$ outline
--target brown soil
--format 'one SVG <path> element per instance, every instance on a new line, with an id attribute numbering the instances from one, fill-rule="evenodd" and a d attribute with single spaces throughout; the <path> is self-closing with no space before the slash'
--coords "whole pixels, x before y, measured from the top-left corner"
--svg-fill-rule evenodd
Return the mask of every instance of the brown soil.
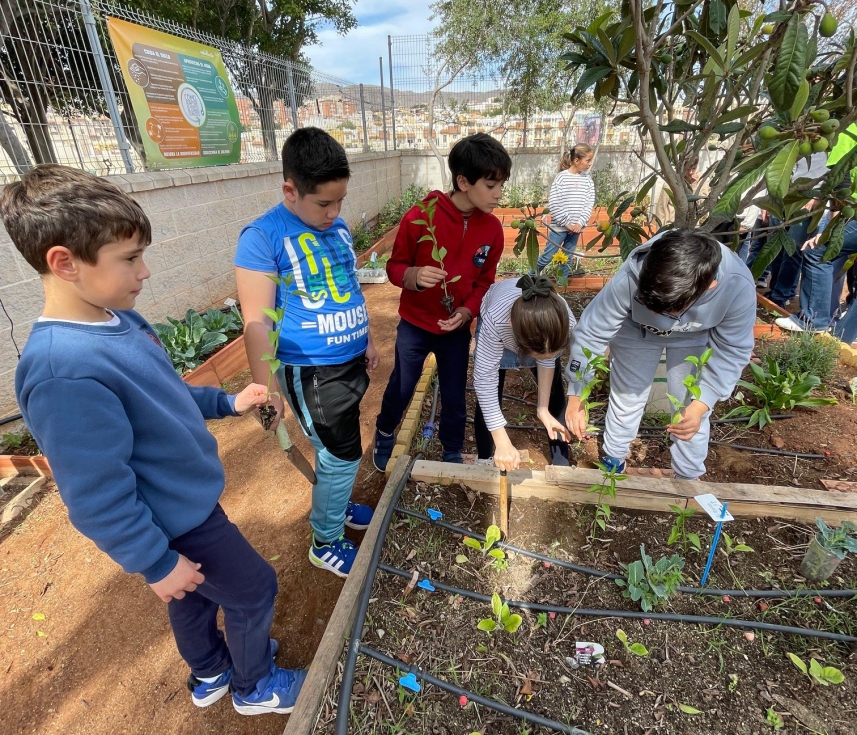
<path id="1" fill-rule="evenodd" d="M 139 577 L 127 575 L 71 526 L 58 493 L 51 492 L 0 545 L 0 589 L 5 617 L 4 633 L 0 638 L 0 700 L 0 733 L 115 735 L 119 733 L 236 733 L 281 734 L 287 719 L 275 716 L 247 717 L 236 714 L 227 698 L 204 710 L 193 707 L 185 683 L 188 671 L 175 649 L 164 606 Z M 333 575 L 313 569 L 306 557 L 311 534 L 307 519 L 310 506 L 310 486 L 279 449 L 276 440 L 265 434 L 251 417 L 210 422 L 226 470 L 227 486 L 221 502 L 229 515 L 255 547 L 277 570 L 280 587 L 272 633 L 282 644 L 277 663 L 290 667 L 309 666 L 344 582 Z M 399 289 L 385 283 L 363 287 L 372 317 L 373 334 L 382 360 L 363 401 L 361 423 L 365 452 L 354 494 L 356 499 L 374 505 L 385 481 L 371 466 L 371 446 L 375 418 L 393 363 Z M 290 415 L 286 423 L 297 446 L 311 459 L 313 450 Z M 249 372 L 238 376 L 229 386 L 234 393 L 249 381 Z M 44 620 L 33 620 L 33 614 L 44 615 Z"/>
<path id="2" fill-rule="evenodd" d="M 477 621 L 492 617 L 489 605 L 442 591 L 403 593 L 408 580 L 381 572 L 377 577 L 362 639 L 364 644 L 466 689 L 593 733 L 752 735 L 774 731 L 764 720 L 770 706 L 785 720 L 784 733 L 806 732 L 801 725 L 832 735 L 852 733 L 857 694 L 857 657 L 847 645 L 773 633 L 757 633 L 751 642 L 740 629 L 594 616 L 543 615 L 519 610 L 524 620 L 516 634 L 480 632 Z M 601 580 L 513 554 L 506 570 L 492 569 L 480 552 L 464 547 L 457 535 L 399 516 L 387 537 L 382 562 L 446 585 L 490 595 L 495 591 L 507 599 L 577 608 L 638 610 L 610 580 Z M 362 655 L 352 689 L 352 732 L 514 735 L 552 732 L 516 721 L 428 685 L 416 697 L 398 686 L 399 673 Z M 588 543 L 591 511 L 574 506 L 531 499 L 511 504 L 510 531 L 512 543 L 550 556 L 620 573 L 619 563 L 638 558 L 640 542 L 655 559 L 677 552 L 664 545 L 672 520 L 660 514 L 614 512 L 605 540 Z M 740 520 L 729 524 L 733 539 L 750 545 L 755 551 L 717 555 L 709 587 L 731 589 L 739 583 L 760 589 L 797 587 L 799 562 L 811 531 L 786 523 Z M 731 617 L 854 634 L 857 623 L 856 602 L 771 599 L 765 609 L 748 599 L 677 595 L 661 609 L 666 612 Z M 423 512 L 428 506 L 442 511 L 447 522 L 482 531 L 498 517 L 495 499 L 455 487 L 440 488 L 412 482 L 399 504 Z M 813 686 L 786 657 L 786 651 L 843 670 L 845 683 L 838 686 Z M 569 667 L 576 640 L 602 643 L 609 663 L 603 669 Z M 339 681 L 327 697 L 316 734 L 331 735 Z M 839 568 L 831 586 L 852 589 L 857 583 L 857 563 L 852 557 Z M 706 554 L 690 552 L 684 572 L 687 586 L 698 584 Z M 626 651 L 615 635 L 619 627 L 626 631 L 629 643 L 642 643 L 650 652 L 642 658 Z M 712 523 L 696 517 L 688 525 L 702 537 L 705 550 L 711 537 Z"/>

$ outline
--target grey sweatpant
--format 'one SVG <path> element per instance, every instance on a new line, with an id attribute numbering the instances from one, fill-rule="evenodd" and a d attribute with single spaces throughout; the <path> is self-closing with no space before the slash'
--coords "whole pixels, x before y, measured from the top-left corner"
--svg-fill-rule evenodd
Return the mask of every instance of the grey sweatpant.
<path id="1" fill-rule="evenodd" d="M 688 390 L 681 382 L 695 367 L 684 359 L 689 355 L 700 356 L 707 346 L 707 332 L 695 333 L 686 337 L 676 335 L 668 340 L 648 335 L 642 337 L 638 328 L 629 328 L 625 324 L 610 343 L 610 389 L 603 447 L 604 454 L 624 461 L 629 452 L 630 444 L 637 434 L 662 352 L 666 350 L 668 393 L 684 401 Z M 695 479 L 704 474 L 710 429 L 708 411 L 702 418 L 699 431 L 689 441 L 671 440 L 671 465 L 678 477 Z"/>

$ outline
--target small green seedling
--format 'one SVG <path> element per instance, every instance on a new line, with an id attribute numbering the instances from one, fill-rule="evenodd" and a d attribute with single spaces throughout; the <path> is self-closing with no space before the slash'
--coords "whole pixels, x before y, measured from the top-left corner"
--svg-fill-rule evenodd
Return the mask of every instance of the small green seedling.
<path id="1" fill-rule="evenodd" d="M 766 722 L 770 725 L 776 730 L 782 729 L 784 726 L 784 722 L 782 718 L 773 708 L 774 707 L 769 707 L 766 712 Z"/>
<path id="2" fill-rule="evenodd" d="M 616 584 L 623 589 L 622 596 L 639 603 L 643 612 L 648 612 L 658 605 L 665 602 L 672 596 L 683 581 L 682 570 L 686 562 L 678 555 L 662 558 L 653 564 L 650 556 L 646 554 L 644 544 L 640 547 L 641 559 L 626 565 L 620 563 L 627 576 L 627 580 L 616 580 Z"/>
<path id="3" fill-rule="evenodd" d="M 722 534 L 724 542 L 724 548 L 721 549 L 728 559 L 732 554 L 737 552 L 750 553 L 754 553 L 754 549 L 742 543 L 735 543 L 731 537 L 727 533 L 723 532 Z"/>
<path id="4" fill-rule="evenodd" d="M 446 248 L 439 246 L 435 232 L 436 228 L 433 221 L 437 203 L 436 197 L 428 202 L 417 202 L 426 219 L 414 220 L 414 224 L 426 226 L 428 234 L 422 236 L 417 242 L 428 241 L 432 243 L 431 256 L 441 270 L 445 270 L 444 261 L 447 252 Z M 448 285 L 460 280 L 461 274 L 449 279 L 444 278 L 441 282 L 443 294 L 440 301 L 450 314 L 454 311 L 454 297 L 448 293 Z"/>
<path id="5" fill-rule="evenodd" d="M 616 636 L 622 643 L 626 650 L 638 656 L 643 657 L 648 655 L 649 651 L 640 643 L 635 643 L 629 644 L 628 641 L 627 634 L 621 629 L 616 630 Z"/>
<path id="6" fill-rule="evenodd" d="M 594 355 L 590 349 L 584 347 L 582 351 L 587 359 L 587 363 L 583 368 L 576 371 L 576 380 L 581 381 L 591 373 L 592 377 L 586 384 L 582 390 L 580 398 L 580 405 L 584 412 L 587 432 L 594 431 L 595 427 L 589 425 L 590 410 L 604 405 L 604 402 L 590 402 L 589 398 L 592 393 L 606 383 L 609 375 L 609 366 L 605 355 Z"/>
<path id="7" fill-rule="evenodd" d="M 673 405 L 674 411 L 671 418 L 671 424 L 675 425 L 681 422 L 682 418 L 681 412 L 688 403 L 692 400 L 699 400 L 701 393 L 701 389 L 698 384 L 700 382 L 703 370 L 712 356 L 713 352 L 712 348 L 708 348 L 698 357 L 692 355 L 685 358 L 685 361 L 693 364 L 696 369 L 685 377 L 682 382 L 686 389 L 686 394 L 683 401 L 668 393 L 667 397 Z"/>
<path id="8" fill-rule="evenodd" d="M 548 618 L 547 613 L 543 612 L 537 613 L 536 629 L 542 628 L 546 627 Z"/>
<path id="9" fill-rule="evenodd" d="M 462 541 L 464 545 L 479 551 L 484 555 L 492 557 L 492 564 L 498 569 L 506 568 L 508 565 L 504 551 L 498 548 L 492 548 L 501 538 L 501 533 L 499 527 L 495 525 L 490 525 L 486 531 L 484 543 L 470 537 L 464 537 Z"/>
<path id="10" fill-rule="evenodd" d="M 729 681 L 727 688 L 730 693 L 734 693 L 737 688 L 739 682 L 739 678 L 737 674 L 732 673 L 728 675 Z"/>
<path id="11" fill-rule="evenodd" d="M 615 501 L 616 495 L 616 487 L 618 482 L 627 479 L 627 475 L 618 473 L 615 467 L 608 469 L 603 463 L 596 463 L 602 472 L 602 481 L 589 487 L 587 492 L 598 493 L 598 499 L 596 505 L 594 522 L 591 531 L 590 540 L 595 541 L 595 525 L 605 530 L 611 515 L 611 505 L 602 501 L 606 495 Z"/>
<path id="12" fill-rule="evenodd" d="M 837 668 L 830 666 L 823 666 L 815 659 L 811 659 L 809 666 L 795 654 L 787 651 L 787 656 L 791 661 L 801 672 L 812 680 L 821 685 L 826 686 L 833 684 L 837 685 L 842 683 L 845 678 L 843 673 Z"/>
<path id="13" fill-rule="evenodd" d="M 477 628 L 490 634 L 499 627 L 509 633 L 516 633 L 522 622 L 522 617 L 517 614 L 511 614 L 507 603 L 503 603 L 496 591 L 492 596 L 491 606 L 494 619 L 490 618 L 483 619 L 477 624 Z"/>
<path id="14" fill-rule="evenodd" d="M 675 520 L 668 539 L 668 545 L 672 545 L 677 542 L 682 549 L 683 554 L 687 554 L 689 545 L 697 551 L 701 551 L 701 542 L 698 535 L 692 532 L 688 532 L 686 525 L 686 521 L 695 514 L 695 509 L 691 508 L 687 508 L 683 509 L 677 506 L 669 505 L 675 515 Z"/>
<path id="15" fill-rule="evenodd" d="M 817 518 L 816 522 L 819 530 L 815 537 L 818 544 L 828 551 L 834 554 L 840 559 L 844 559 L 847 552 L 857 553 L 857 538 L 851 535 L 857 532 L 857 525 L 849 521 L 845 521 L 838 527 L 833 529 L 828 526 L 823 519 Z"/>

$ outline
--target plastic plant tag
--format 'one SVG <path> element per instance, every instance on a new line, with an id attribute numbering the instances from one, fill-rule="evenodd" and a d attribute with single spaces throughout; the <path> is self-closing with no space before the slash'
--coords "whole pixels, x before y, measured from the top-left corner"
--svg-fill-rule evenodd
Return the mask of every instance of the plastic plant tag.
<path id="1" fill-rule="evenodd" d="M 429 592 L 434 592 L 435 588 L 428 579 L 423 579 L 416 585 L 420 588 Z"/>
<path id="2" fill-rule="evenodd" d="M 427 509 L 426 513 L 433 522 L 437 521 L 443 517 L 443 513 L 434 509 Z"/>
<path id="3" fill-rule="evenodd" d="M 592 642 L 575 642 L 575 655 L 572 657 L 566 657 L 566 662 L 573 670 L 581 666 L 598 666 L 604 662 L 604 647 L 600 644 Z"/>
<path id="4" fill-rule="evenodd" d="M 232 307 L 236 306 L 238 302 L 234 299 L 230 297 L 230 298 L 225 299 L 224 304 L 228 307 Z"/>
<path id="5" fill-rule="evenodd" d="M 409 673 L 399 678 L 399 683 L 402 687 L 419 694 L 421 689 L 420 685 L 413 673 Z"/>
<path id="6" fill-rule="evenodd" d="M 708 514 L 710 518 L 716 522 L 725 522 L 734 520 L 734 518 L 728 511 L 723 515 L 723 504 L 712 494 L 704 494 L 693 497 L 694 499 L 703 510 Z"/>

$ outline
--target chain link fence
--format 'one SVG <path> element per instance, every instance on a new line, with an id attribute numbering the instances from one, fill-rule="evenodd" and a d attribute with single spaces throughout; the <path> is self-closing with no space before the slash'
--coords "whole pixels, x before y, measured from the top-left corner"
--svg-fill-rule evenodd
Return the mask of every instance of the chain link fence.
<path id="1" fill-rule="evenodd" d="M 376 88 L 368 89 L 301 64 L 258 51 L 250 47 L 105 0 L 0 0 L 0 183 L 14 180 L 34 164 L 53 161 L 103 175 L 147 170 L 141 136 L 121 70 L 107 32 L 106 19 L 111 16 L 216 48 L 221 53 L 237 102 L 241 124 L 241 163 L 278 159 L 283 141 L 296 127 L 317 126 L 328 130 L 351 153 L 385 149 L 388 144 L 381 97 Z"/>

